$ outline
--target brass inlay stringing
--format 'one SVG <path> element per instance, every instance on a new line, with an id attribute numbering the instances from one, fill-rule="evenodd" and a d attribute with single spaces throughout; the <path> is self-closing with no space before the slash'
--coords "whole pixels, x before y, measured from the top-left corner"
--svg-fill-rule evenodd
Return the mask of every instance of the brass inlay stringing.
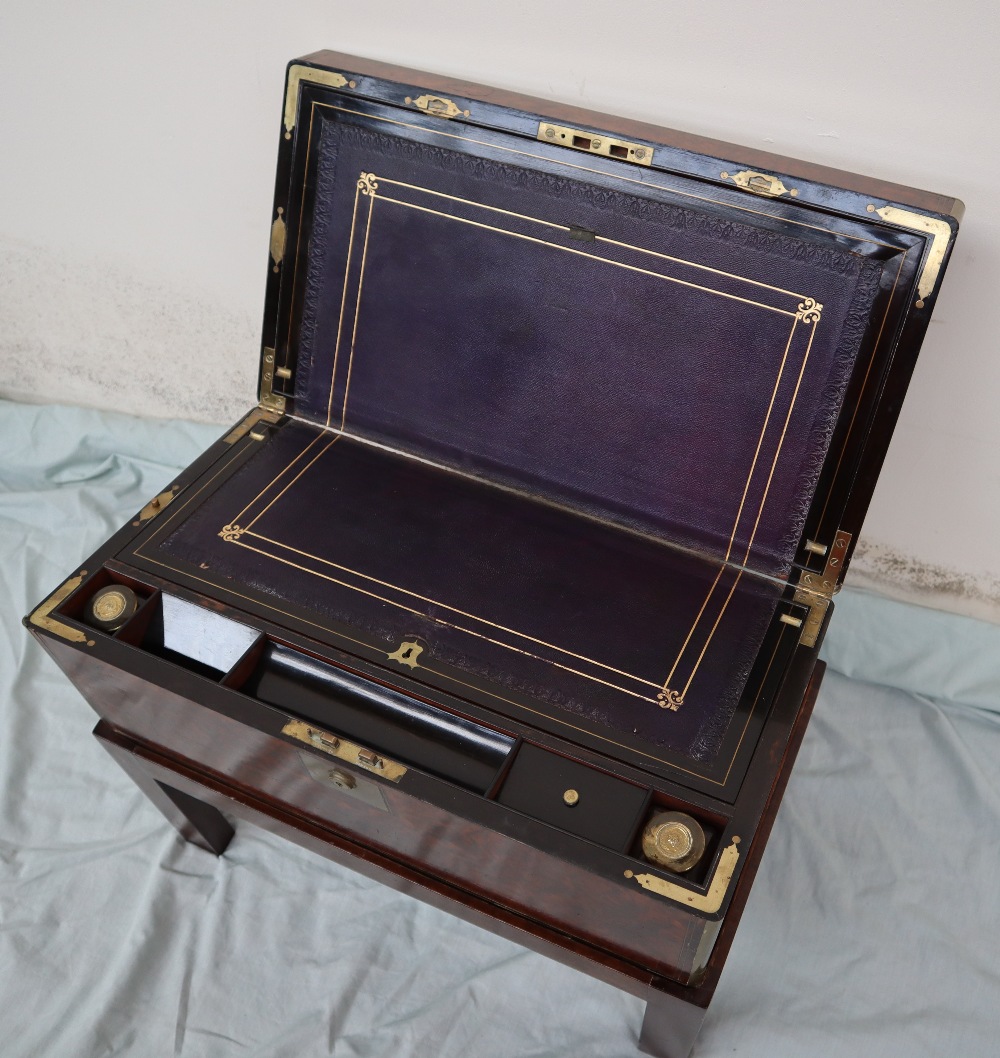
<path id="1" fill-rule="evenodd" d="M 731 179 L 737 186 L 752 193 L 766 197 L 779 197 L 786 194 L 796 198 L 799 190 L 786 188 L 781 179 L 773 175 L 747 170 L 730 175 L 726 172 L 720 173 L 721 179 Z"/>
<path id="2" fill-rule="evenodd" d="M 838 586 L 838 581 L 843 574 L 847 552 L 852 536 L 844 531 L 838 531 L 830 548 L 826 564 L 822 573 L 805 570 L 800 572 L 798 584 L 793 598 L 794 602 L 809 607 L 809 613 L 804 622 L 799 642 L 808 647 L 815 646 L 825 617 Z"/>
<path id="3" fill-rule="evenodd" d="M 412 669 L 419 667 L 417 659 L 424 649 L 423 645 L 415 641 L 403 641 L 395 651 L 387 655 L 389 661 L 395 661 Z"/>
<path id="4" fill-rule="evenodd" d="M 337 72 L 296 65 L 289 69 L 284 112 L 284 122 L 286 133 L 290 134 L 295 125 L 297 112 L 300 82 L 304 81 L 336 88 L 348 86 L 352 88 L 356 87 L 356 83 Z"/>
<path id="5" fill-rule="evenodd" d="M 599 133 L 557 125 L 547 122 L 540 122 L 536 138 L 540 141 L 568 147 L 605 157 L 614 158 L 646 166 L 652 165 L 653 148 L 649 146 L 622 140 Z"/>
<path id="6" fill-rule="evenodd" d="M 142 509 L 133 525 L 139 525 L 151 519 L 161 513 L 174 499 L 179 491 L 179 486 L 172 486 L 171 488 L 159 494 L 149 501 Z"/>
<path id="7" fill-rule="evenodd" d="M 265 347 L 263 351 L 259 402 L 266 410 L 278 413 L 284 413 L 287 399 L 279 393 L 274 392 L 273 387 L 275 372 L 275 350 L 271 347 Z"/>
<path id="8" fill-rule="evenodd" d="M 283 259 L 286 240 L 286 226 L 283 216 L 284 211 L 282 207 L 278 207 L 277 216 L 273 222 L 270 235 L 270 253 L 276 272 Z"/>
<path id="9" fill-rule="evenodd" d="M 626 870 L 623 875 L 629 879 L 633 879 L 642 887 L 661 896 L 699 911 L 713 913 L 720 909 L 727 893 L 739 858 L 739 836 L 734 836 L 730 845 L 723 850 L 707 892 L 703 894 L 692 892 L 678 884 L 651 874 L 636 874 L 631 870 Z"/>
<path id="10" fill-rule="evenodd" d="M 406 97 L 406 103 L 413 105 L 431 115 L 448 119 L 461 115 L 467 117 L 471 114 L 468 109 L 463 110 L 451 100 L 444 97 L 425 94 L 416 98 Z"/>
<path id="11" fill-rule="evenodd" d="M 947 221 L 891 206 L 885 206 L 877 209 L 872 205 L 867 206 L 868 212 L 876 212 L 882 219 L 899 226 L 931 235 L 931 241 L 924 258 L 924 264 L 918 283 L 918 298 L 916 308 L 923 308 L 925 299 L 933 292 L 951 237 L 951 228 Z"/>
<path id="12" fill-rule="evenodd" d="M 378 753 L 312 725 L 290 718 L 282 729 L 282 733 L 323 751 L 374 774 L 396 783 L 406 774 L 407 768 L 400 764 L 382 756 Z"/>
<path id="13" fill-rule="evenodd" d="M 83 570 L 77 575 L 67 580 L 40 605 L 32 613 L 29 619 L 30 623 L 72 642 L 84 643 L 88 646 L 94 646 L 94 640 L 88 638 L 85 632 L 67 625 L 51 616 L 52 611 L 62 604 L 82 583 L 87 574 L 87 570 Z"/>
<path id="14" fill-rule="evenodd" d="M 358 279 L 358 289 L 355 301 L 359 304 L 367 254 L 367 250 L 372 216 L 372 207 L 376 200 L 384 201 L 438 215 L 450 220 L 465 223 L 531 242 L 551 247 L 556 250 L 603 261 L 607 264 L 648 275 L 655 278 L 672 283 L 676 283 L 718 295 L 722 297 L 738 301 L 792 318 L 793 323 L 785 349 L 775 386 L 767 416 L 758 445 L 758 449 L 751 468 L 740 509 L 735 520 L 728 550 L 719 571 L 709 591 L 701 608 L 695 618 L 690 631 L 681 646 L 680 651 L 669 673 L 666 681 L 662 684 L 649 684 L 660 688 L 656 700 L 661 708 L 677 711 L 684 702 L 684 697 L 697 672 L 717 629 L 742 576 L 742 572 L 730 566 L 729 561 L 733 545 L 735 541 L 747 496 L 754 474 L 758 456 L 760 455 L 771 414 L 784 371 L 785 365 L 791 351 L 792 342 L 798 327 L 806 328 L 808 332 L 807 342 L 803 360 L 799 371 L 798 377 L 785 420 L 784 427 L 781 431 L 777 450 L 772 461 L 771 471 L 767 478 L 767 481 L 756 517 L 756 522 L 747 547 L 747 553 L 741 565 L 746 566 L 756 533 L 756 527 L 759 523 L 764 504 L 766 500 L 770 482 L 773 476 L 774 468 L 780 455 L 783 441 L 788 425 L 789 420 L 808 360 L 816 325 L 820 322 L 823 306 L 817 299 L 801 294 L 794 294 L 790 291 L 786 291 L 776 287 L 768 287 L 764 284 L 738 276 L 729 276 L 731 278 L 750 283 L 757 287 L 770 290 L 794 298 L 793 304 L 798 304 L 795 310 L 780 308 L 776 305 L 750 299 L 739 296 L 671 276 L 658 271 L 654 271 L 625 263 L 612 260 L 579 250 L 521 233 L 510 231 L 504 228 L 499 228 L 478 221 L 474 221 L 449 213 L 440 213 L 436 210 L 399 199 L 386 196 L 380 188 L 380 183 L 423 192 L 439 197 L 454 199 L 455 197 L 428 189 L 407 184 L 387 178 L 381 177 L 374 173 L 368 172 L 361 172 L 357 184 L 354 213 L 352 217 L 351 236 L 348 243 L 348 263 L 345 269 L 345 279 L 342 299 L 340 319 L 337 330 L 337 339 L 336 343 L 328 409 L 327 426 L 331 423 L 333 410 L 333 398 L 336 387 L 337 367 L 340 351 L 342 334 L 345 328 L 345 311 L 348 299 L 348 282 L 351 271 L 350 266 L 351 257 L 354 247 L 354 237 L 357 226 L 359 198 L 367 198 L 369 202 L 366 221 L 364 223 L 364 236 L 361 257 L 361 273 Z M 253 536 L 258 536 L 250 531 L 255 523 L 284 494 L 329 448 L 338 438 L 336 437 L 319 450 L 308 463 L 282 490 L 262 511 L 250 519 L 249 522 L 243 523 L 243 516 L 248 510 L 267 490 L 268 486 L 244 509 L 230 525 L 225 526 L 220 535 L 228 541 L 238 543 L 242 546 L 248 546 L 239 539 L 243 533 Z M 670 685 L 677 671 L 679 666 L 687 651 L 702 619 L 705 615 L 710 622 L 714 616 L 714 621 L 707 629 L 707 638 L 699 653 L 693 659 L 690 673 L 685 680 L 682 676 L 683 687 L 679 689 Z M 353 362 L 355 349 L 355 342 L 357 331 L 357 305 L 355 305 L 353 325 L 348 324 L 349 355 L 347 359 L 347 372 L 346 381 L 344 385 L 343 404 L 341 411 L 341 431 L 345 424 L 347 404 L 351 373 L 351 366 Z M 721 578 L 727 569 L 735 573 L 735 578 L 721 604 L 721 608 L 717 614 L 714 607 L 710 613 L 707 609 L 709 604 L 719 585 Z M 552 222 L 540 220 L 539 218 L 529 217 L 480 203 L 468 202 L 469 205 L 487 209 L 494 213 L 506 213 L 524 220 L 535 221 L 541 224 L 545 224 L 551 227 L 566 227 Z M 304 458 L 307 454 L 320 440 L 319 434 L 302 453 L 293 460 L 293 464 Z M 651 702 L 652 699 L 644 695 L 615 685 L 615 689 Z M 550 661 L 550 663 L 580 675 L 588 675 L 560 663 Z M 295 563 L 274 555 L 267 556 L 290 565 L 295 565 Z M 506 643 L 484 637 L 510 649 L 518 649 Z M 308 555 L 311 559 L 335 566 L 335 563 L 326 563 L 326 560 L 320 559 L 316 556 Z M 291 465 L 276 477 L 280 478 L 286 472 L 291 469 Z M 284 547 L 288 546 L 276 541 L 270 541 Z M 348 587 L 353 587 L 357 590 L 364 590 L 351 585 L 344 585 Z M 602 242 L 607 241 L 598 236 L 597 241 Z M 603 668 L 609 667 L 595 661 Z M 470 632 L 466 627 L 459 630 Z M 455 199 L 455 201 L 467 202 L 466 200 Z M 641 683 L 647 683 L 647 680 L 640 680 Z M 414 614 L 421 612 L 413 609 Z M 555 648 L 566 654 L 561 648 Z M 596 677 L 588 676 L 588 678 L 596 679 Z M 642 251 L 640 247 L 633 248 Z M 305 555 L 304 551 L 297 553 Z M 393 602 L 394 606 L 401 604 Z M 607 682 L 602 679 L 597 682 Z M 695 263 L 692 267 L 699 267 Z M 261 554 L 268 554 L 262 550 Z M 254 551 L 258 548 L 249 548 Z M 313 569 L 308 572 L 317 572 Z M 335 579 L 328 576 L 326 579 Z M 697 645 L 693 649 L 698 650 Z M 529 653 L 522 650 L 521 653 Z M 393 600 L 382 600 L 391 602 Z M 708 271 L 715 271 L 713 268 Z M 293 552 L 296 549 L 290 548 Z M 615 245 L 625 245 L 616 243 Z M 656 256 L 666 256 L 658 254 Z M 690 264 L 690 262 L 680 262 Z M 446 624 L 450 622 L 440 622 Z M 316 574 L 320 576 L 326 575 Z M 396 587 L 391 585 L 387 586 Z"/>

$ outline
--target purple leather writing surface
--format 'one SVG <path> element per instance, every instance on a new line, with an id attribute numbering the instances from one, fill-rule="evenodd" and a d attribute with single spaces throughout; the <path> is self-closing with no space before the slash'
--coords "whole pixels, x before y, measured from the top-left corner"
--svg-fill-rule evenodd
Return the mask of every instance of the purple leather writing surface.
<path id="1" fill-rule="evenodd" d="M 296 410 L 317 422 L 578 507 L 640 530 L 780 576 L 789 569 L 879 281 L 879 266 L 808 229 L 785 235 L 702 208 L 675 205 L 626 180 L 595 186 L 571 171 L 545 171 L 530 157 L 465 146 L 458 134 L 449 148 L 401 136 L 390 125 L 358 124 L 340 114 L 322 119 L 296 376 Z"/>
<path id="2" fill-rule="evenodd" d="M 270 438 L 248 463 L 214 489 L 169 532 L 157 552 L 161 561 L 192 564 L 201 577 L 264 601 L 280 621 L 290 605 L 312 611 L 317 625 L 346 627 L 350 638 L 390 654 L 404 640 L 418 638 L 425 646 L 417 676 L 442 664 L 492 682 L 495 708 L 504 712 L 506 692 L 528 697 L 539 714 L 562 719 L 571 738 L 580 719 L 612 740 L 659 758 L 668 751 L 698 762 L 714 763 L 779 599 L 782 585 L 688 555 L 643 536 L 441 469 L 404 459 L 357 440 L 292 423 Z M 684 700 L 675 710 L 660 703 L 667 686 Z"/>

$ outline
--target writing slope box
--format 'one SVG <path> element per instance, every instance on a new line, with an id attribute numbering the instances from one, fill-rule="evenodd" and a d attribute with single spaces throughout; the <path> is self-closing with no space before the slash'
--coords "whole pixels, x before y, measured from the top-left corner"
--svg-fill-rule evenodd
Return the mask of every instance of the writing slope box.
<path id="1" fill-rule="evenodd" d="M 686 1054 L 715 988 L 820 680 L 817 648 L 848 564 L 955 235 L 960 205 L 949 199 L 598 114 L 325 51 L 290 65 L 281 115 L 258 405 L 42 604 L 27 623 L 100 714 L 97 736 L 187 837 L 221 853 L 235 818 L 248 818 L 649 999 L 641 1044 L 655 1053 Z"/>

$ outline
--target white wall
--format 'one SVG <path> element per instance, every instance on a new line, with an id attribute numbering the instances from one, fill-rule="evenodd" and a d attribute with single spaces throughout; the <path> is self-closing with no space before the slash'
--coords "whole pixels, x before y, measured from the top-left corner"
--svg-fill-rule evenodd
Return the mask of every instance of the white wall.
<path id="1" fill-rule="evenodd" d="M 3 0 L 0 20 L 0 394 L 22 399 L 79 402 L 143 413 L 218 421 L 232 419 L 252 402 L 283 69 L 288 58 L 327 46 L 662 123 L 955 195 L 967 202 L 967 218 L 869 518 L 853 576 L 938 605 L 1000 620 L 1000 469 L 1000 358 L 996 354 L 995 292 L 1000 288 L 999 83 L 995 58 L 1000 17 L 989 0 L 818 3 L 765 0 L 741 4 L 527 0 L 360 4 L 95 0 L 85 3 Z"/>

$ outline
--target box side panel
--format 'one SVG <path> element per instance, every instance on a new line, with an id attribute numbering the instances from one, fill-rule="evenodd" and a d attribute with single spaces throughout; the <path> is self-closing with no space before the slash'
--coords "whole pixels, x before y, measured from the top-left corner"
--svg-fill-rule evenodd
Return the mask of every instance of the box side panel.
<path id="1" fill-rule="evenodd" d="M 424 870 L 480 898 L 485 898 L 662 976 L 686 983 L 692 969 L 704 917 L 620 879 L 603 878 L 518 841 L 419 800 L 388 783 L 377 783 L 378 796 L 367 802 L 325 782 L 312 761 L 328 768 L 322 755 L 316 756 L 213 712 L 177 694 L 126 673 L 68 645 L 49 639 L 45 646 L 99 714 L 111 724 L 182 757 L 200 767 L 312 817 L 402 863 Z"/>

